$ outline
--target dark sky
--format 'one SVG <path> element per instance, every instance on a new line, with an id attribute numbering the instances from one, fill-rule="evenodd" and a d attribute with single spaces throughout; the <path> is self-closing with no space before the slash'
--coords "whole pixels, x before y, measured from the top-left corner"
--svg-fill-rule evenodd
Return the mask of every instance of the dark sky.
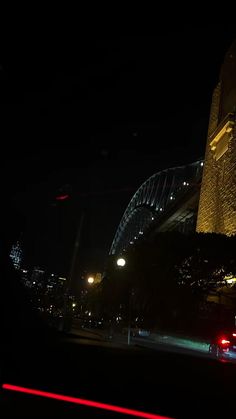
<path id="1" fill-rule="evenodd" d="M 70 257 L 73 237 L 81 212 L 86 212 L 81 240 L 80 263 L 83 268 L 89 270 L 101 270 L 120 219 L 132 195 L 144 180 L 158 170 L 172 165 L 190 162 L 204 155 L 205 142 L 212 90 L 217 82 L 219 71 L 225 52 L 235 37 L 234 27 L 195 27 L 186 26 L 176 30 L 162 29 L 154 36 L 102 36 L 98 33 L 70 38 L 52 42 L 35 41 L 24 47 L 14 41 L 14 48 L 7 48 L 2 57 L 0 71 L 2 130 L 2 144 L 5 148 L 2 174 L 4 193 L 16 196 L 18 205 L 27 217 L 25 236 L 27 263 L 44 265 L 55 271 L 65 271 Z M 55 198 L 60 189 L 71 195 L 68 201 L 55 205 Z"/>

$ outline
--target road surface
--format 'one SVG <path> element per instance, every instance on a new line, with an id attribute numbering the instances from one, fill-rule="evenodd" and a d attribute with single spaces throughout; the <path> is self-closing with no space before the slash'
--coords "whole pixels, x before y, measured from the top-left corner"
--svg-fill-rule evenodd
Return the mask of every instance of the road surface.
<path id="1" fill-rule="evenodd" d="M 159 414 L 175 418 L 228 417 L 230 407 L 234 407 L 234 401 L 236 366 L 220 363 L 214 360 L 197 356 L 188 356 L 184 353 L 167 351 L 157 349 L 143 348 L 137 345 L 127 346 L 120 342 L 111 344 L 89 336 L 83 337 L 63 336 L 44 339 L 40 336 L 32 341 L 30 337 L 26 340 L 20 340 L 5 345 L 3 374 L 1 379 L 6 383 L 13 384 L 91 400 Z M 94 408 L 74 406 L 64 402 L 52 400 L 47 400 L 34 396 L 14 394 L 5 391 L 1 392 L 4 417 L 71 418 L 120 418 L 124 416 L 107 412 L 102 412 Z"/>

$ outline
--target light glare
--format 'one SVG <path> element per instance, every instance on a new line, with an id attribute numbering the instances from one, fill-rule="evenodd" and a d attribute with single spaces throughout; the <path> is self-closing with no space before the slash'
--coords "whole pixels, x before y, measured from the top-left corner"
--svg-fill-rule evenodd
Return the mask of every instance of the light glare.
<path id="1" fill-rule="evenodd" d="M 125 266 L 126 262 L 124 258 L 119 258 L 117 261 L 117 265 L 122 267 Z"/>

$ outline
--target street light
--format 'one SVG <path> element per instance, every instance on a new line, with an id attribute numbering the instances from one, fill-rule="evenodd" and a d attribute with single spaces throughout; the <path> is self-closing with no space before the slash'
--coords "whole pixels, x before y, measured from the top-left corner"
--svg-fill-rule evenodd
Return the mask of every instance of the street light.
<path id="1" fill-rule="evenodd" d="M 129 296 L 128 317 L 128 326 L 127 341 L 128 345 L 130 345 L 131 335 L 131 301 L 133 293 L 133 291 L 132 289 Z M 121 258 L 118 258 L 116 262 L 117 266 L 122 267 L 124 267 L 126 264 L 126 260 L 124 258 L 120 257 Z"/>
<path id="2" fill-rule="evenodd" d="M 124 267 L 126 263 L 126 260 L 125 259 L 121 257 L 122 258 L 118 258 L 116 264 L 117 262 L 117 266 Z"/>
<path id="3" fill-rule="evenodd" d="M 94 277 L 90 276 L 91 277 L 88 277 L 87 281 L 89 284 L 93 284 L 94 282 Z"/>

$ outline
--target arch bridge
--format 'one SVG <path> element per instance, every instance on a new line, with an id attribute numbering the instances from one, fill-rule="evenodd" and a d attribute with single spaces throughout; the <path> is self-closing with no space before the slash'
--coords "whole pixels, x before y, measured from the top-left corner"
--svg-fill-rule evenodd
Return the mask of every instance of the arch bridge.
<path id="1" fill-rule="evenodd" d="M 195 229 L 197 211 L 199 198 L 203 167 L 203 160 L 201 159 L 193 163 L 163 170 L 149 177 L 139 188 L 135 193 L 129 203 L 121 220 L 115 235 L 110 251 L 110 255 L 120 254 L 127 250 L 130 246 L 134 246 L 139 241 L 144 239 L 147 235 L 162 231 L 175 230 L 181 231 L 187 233 Z"/>

